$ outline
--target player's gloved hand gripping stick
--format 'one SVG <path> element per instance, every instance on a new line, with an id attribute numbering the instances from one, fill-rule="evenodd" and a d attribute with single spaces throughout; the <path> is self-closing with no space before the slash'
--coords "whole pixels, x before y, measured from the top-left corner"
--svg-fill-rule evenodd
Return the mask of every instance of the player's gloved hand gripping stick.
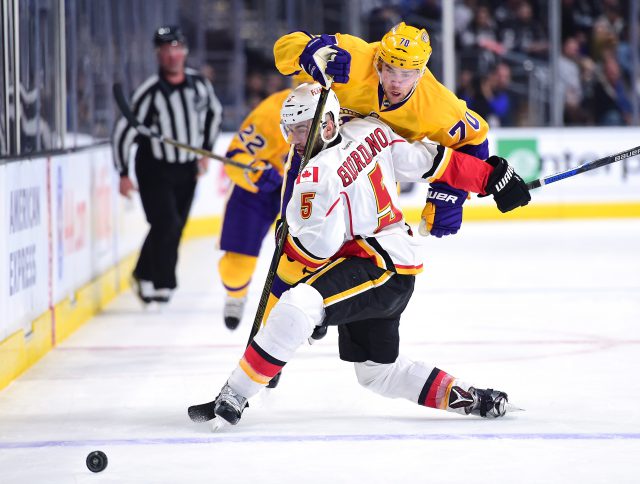
<path id="1" fill-rule="evenodd" d="M 185 151 L 197 154 L 201 156 L 216 160 L 229 165 L 244 169 L 251 172 L 256 172 L 270 169 L 271 165 L 257 164 L 248 166 L 245 164 L 232 159 L 221 156 L 207 150 L 185 144 L 156 132 L 141 123 L 135 116 L 129 106 L 120 83 L 114 83 L 112 89 L 114 98 L 122 114 L 128 122 L 136 131 L 142 135 L 176 147 Z"/>
<path id="2" fill-rule="evenodd" d="M 323 34 L 322 35 L 311 39 L 305 47 L 299 58 L 299 62 L 304 71 L 324 87 L 328 89 L 332 82 L 341 83 L 347 83 L 349 79 L 351 56 L 349 52 L 337 46 L 336 37 L 331 35 Z"/>
<path id="3" fill-rule="evenodd" d="M 279 261 L 282 255 L 285 243 L 289 232 L 286 218 L 283 218 L 276 241 L 276 246 L 262 292 L 258 307 L 247 343 L 249 345 L 259 330 L 267 305 L 272 286 L 277 270 Z M 323 113 L 330 87 L 331 80 L 327 88 L 322 89 L 312 122 L 301 161 L 300 163 L 299 174 L 303 172 L 311 156 L 311 152 L 318 134 L 322 119 L 321 113 Z M 213 401 L 198 405 L 188 407 L 188 414 L 192 421 L 197 422 L 203 422 L 211 420 L 215 417 L 215 398 Z"/>

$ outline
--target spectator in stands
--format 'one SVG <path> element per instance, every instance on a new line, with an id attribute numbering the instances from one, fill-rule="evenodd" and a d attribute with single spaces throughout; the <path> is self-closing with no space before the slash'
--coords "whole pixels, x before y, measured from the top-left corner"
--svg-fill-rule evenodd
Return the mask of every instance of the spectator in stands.
<path id="1" fill-rule="evenodd" d="M 456 2 L 454 9 L 454 22 L 456 35 L 459 36 L 469 28 L 473 19 L 474 19 L 477 8 L 477 0 L 464 0 L 462 1 Z"/>
<path id="2" fill-rule="evenodd" d="M 620 37 L 624 27 L 624 22 L 615 3 L 608 2 L 605 6 L 604 12 L 594 23 L 592 34 L 592 49 L 591 53 L 593 58 L 598 62 L 602 61 L 609 51 L 617 49 Z"/>
<path id="3" fill-rule="evenodd" d="M 481 72 L 487 72 L 491 65 L 495 64 L 498 56 L 505 54 L 505 47 L 498 41 L 497 32 L 497 27 L 487 6 L 478 6 L 475 17 L 469 28 L 459 34 L 459 42 L 463 52 L 462 55 L 465 66 L 473 59 L 475 63 L 473 68 Z"/>
<path id="4" fill-rule="evenodd" d="M 514 123 L 513 110 L 514 112 L 514 101 L 510 92 L 511 82 L 511 70 L 508 64 L 501 62 L 494 67 L 494 95 L 491 104 L 493 113 L 498 119 L 500 126 L 512 126 Z"/>
<path id="5" fill-rule="evenodd" d="M 584 96 L 582 86 L 581 68 L 580 66 L 581 56 L 577 39 L 574 37 L 567 37 L 563 44 L 562 54 L 559 60 L 559 70 L 558 74 L 564 107 L 564 123 L 570 125 L 580 125 L 586 123 L 586 114 L 582 106 Z"/>
<path id="6" fill-rule="evenodd" d="M 574 37 L 581 44 L 585 41 L 590 34 L 593 27 L 594 20 L 598 17 L 600 10 L 598 6 L 601 2 L 593 0 L 562 0 L 562 8 L 561 6 L 562 15 L 561 26 L 563 38 Z"/>
<path id="7" fill-rule="evenodd" d="M 514 104 L 508 89 L 511 82 L 511 71 L 509 67 L 506 63 L 500 62 L 487 74 L 477 76 L 474 84 L 475 88 L 471 98 L 468 102 L 469 107 L 485 118 L 491 127 L 513 125 L 514 121 Z"/>
<path id="8" fill-rule="evenodd" d="M 245 81 L 245 102 L 248 110 L 252 110 L 265 98 L 264 81 L 264 77 L 262 73 L 258 71 L 252 71 L 247 74 Z"/>
<path id="9" fill-rule="evenodd" d="M 413 13 L 418 16 L 428 21 L 433 21 L 440 22 L 442 17 L 442 13 L 441 0 L 422 0 L 418 6 L 414 9 Z M 424 27 L 428 27 L 425 24 Z"/>
<path id="10" fill-rule="evenodd" d="M 502 44 L 509 50 L 535 57 L 542 58 L 546 58 L 548 51 L 549 45 L 546 34 L 540 24 L 534 19 L 532 7 L 529 1 L 523 0 L 517 8 L 515 20 L 506 25 L 502 33 Z"/>
<path id="11" fill-rule="evenodd" d="M 460 73 L 459 79 L 458 79 L 456 95 L 461 99 L 465 101 L 470 107 L 474 100 L 475 96 L 474 81 L 474 72 L 469 69 L 463 69 Z"/>
<path id="12" fill-rule="evenodd" d="M 367 41 L 377 41 L 393 27 L 402 21 L 402 17 L 398 8 L 394 6 L 387 5 L 382 7 L 373 9 L 369 14 L 368 23 L 368 32 Z"/>
<path id="13" fill-rule="evenodd" d="M 629 124 L 631 119 L 631 103 L 621 75 L 620 67 L 614 55 L 611 51 L 604 55 L 601 72 L 598 72 L 597 79 L 594 90 L 594 97 L 593 101 L 594 111 L 596 115 L 596 123 L 600 125 L 613 126 Z"/>

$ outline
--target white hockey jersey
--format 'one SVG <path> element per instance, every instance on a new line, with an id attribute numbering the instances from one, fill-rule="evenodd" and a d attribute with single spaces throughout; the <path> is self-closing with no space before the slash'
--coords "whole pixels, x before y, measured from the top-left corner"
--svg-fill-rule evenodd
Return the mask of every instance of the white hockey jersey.
<path id="1" fill-rule="evenodd" d="M 421 142 L 410 143 L 396 134 L 387 126 L 373 117 L 354 120 L 342 126 L 338 143 L 325 149 L 310 161 L 295 182 L 292 196 L 286 211 L 289 233 L 285 249 L 286 254 L 312 268 L 321 266 L 328 259 L 351 256 L 369 258 L 379 267 L 403 274 L 416 274 L 422 270 L 422 261 L 414 247 L 416 243 L 400 209 L 396 182 L 428 182 L 439 178 L 446 169 L 455 152 L 436 144 Z"/>

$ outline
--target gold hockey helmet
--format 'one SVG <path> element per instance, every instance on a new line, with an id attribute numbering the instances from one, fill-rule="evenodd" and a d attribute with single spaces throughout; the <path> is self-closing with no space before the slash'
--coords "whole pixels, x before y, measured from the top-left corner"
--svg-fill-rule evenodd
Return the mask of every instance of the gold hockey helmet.
<path id="1" fill-rule="evenodd" d="M 407 69 L 419 69 L 422 75 L 432 52 L 429 35 L 425 29 L 419 29 L 401 22 L 384 35 L 380 43 L 375 60 L 375 64 L 378 71 L 381 67 L 380 62 L 382 61 L 392 66 Z"/>

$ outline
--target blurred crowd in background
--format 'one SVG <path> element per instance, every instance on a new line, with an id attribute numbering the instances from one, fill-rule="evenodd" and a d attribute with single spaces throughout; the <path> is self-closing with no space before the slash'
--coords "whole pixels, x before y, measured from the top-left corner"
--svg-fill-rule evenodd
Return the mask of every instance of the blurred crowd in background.
<path id="1" fill-rule="evenodd" d="M 530 83 L 533 70 L 547 86 L 551 81 L 548 70 L 550 52 L 547 0 L 458 0 L 455 4 L 456 49 L 457 63 L 456 94 L 494 126 L 525 126 L 538 124 L 529 111 L 533 107 Z M 563 120 L 566 126 L 604 125 L 609 126 L 628 125 L 632 123 L 632 95 L 634 87 L 640 96 L 640 79 L 632 80 L 632 47 L 629 40 L 629 0 L 562 0 L 561 36 L 562 46 L 558 72 L 564 105 Z M 437 35 L 441 27 L 442 9 L 441 0 L 427 0 L 420 2 L 399 2 L 373 7 L 366 17 L 366 41 L 377 41 L 395 24 L 404 20 Z M 278 76 L 271 59 L 256 52 L 247 52 L 246 110 L 250 110 L 264 97 L 286 86 L 286 80 Z M 434 59 L 441 53 L 434 50 Z"/>
<path id="2" fill-rule="evenodd" d="M 549 62 L 548 0 L 458 0 L 455 5 L 456 52 L 457 60 L 457 94 L 494 126 L 523 126 L 531 124 L 528 111 L 531 107 L 526 85 L 533 69 L 544 71 Z M 631 96 L 633 88 L 640 96 L 640 79 L 632 80 L 632 52 L 630 42 L 629 0 L 561 0 L 561 34 L 562 48 L 558 72 L 564 104 L 564 125 L 630 125 L 632 110 Z M 386 28 L 400 20 L 402 11 L 399 5 L 378 8 L 372 11 L 369 19 L 371 40 L 379 39 Z M 440 0 L 425 0 L 412 11 L 412 17 L 424 27 L 437 26 L 442 16 Z"/>
<path id="3" fill-rule="evenodd" d="M 442 12 L 443 0 L 276 0 L 113 0 L 106 2 L 83 0 L 11 0 L 3 4 L 0 30 L 8 42 L 3 44 L 0 80 L 5 92 L 0 98 L 0 157 L 73 146 L 108 137 L 118 113 L 111 98 L 111 85 L 118 80 L 129 93 L 156 69 L 155 55 L 150 37 L 159 24 L 180 24 L 189 41 L 189 65 L 198 69 L 211 80 L 224 107 L 222 129 L 234 132 L 244 117 L 265 97 L 291 84 L 274 69 L 273 44 L 279 36 L 298 29 L 313 33 L 349 33 L 376 42 L 398 21 L 428 29 L 434 52 L 427 67 L 443 81 L 443 55 Z M 640 10 L 639 0 L 454 0 L 456 94 L 493 126 L 614 126 L 639 125 L 640 82 L 638 62 L 640 44 L 630 40 L 640 19 L 631 20 L 631 12 Z M 14 94 L 18 84 L 21 146 L 8 142 L 16 135 Z M 550 25 L 560 16 L 560 52 L 554 52 Z M 64 11 L 64 21 L 60 18 L 61 4 Z M 17 50 L 12 39 L 19 38 Z"/>

